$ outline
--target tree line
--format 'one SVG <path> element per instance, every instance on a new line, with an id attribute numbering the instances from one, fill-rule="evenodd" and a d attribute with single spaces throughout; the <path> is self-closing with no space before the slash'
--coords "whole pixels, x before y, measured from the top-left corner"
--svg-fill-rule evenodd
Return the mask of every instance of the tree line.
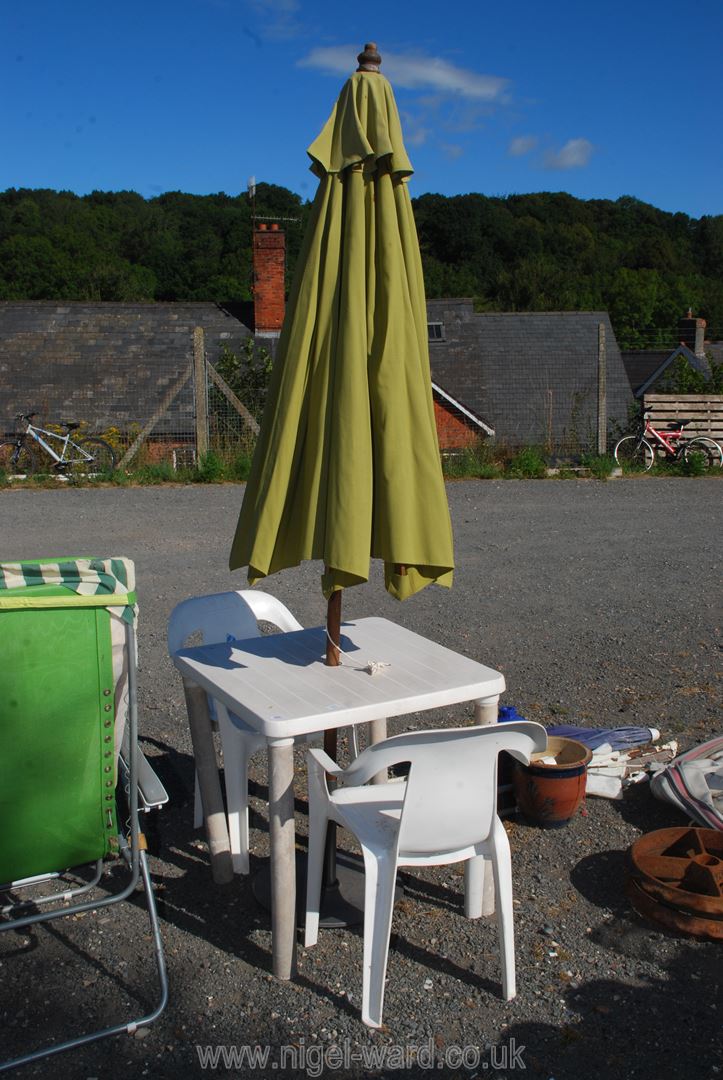
<path id="1" fill-rule="evenodd" d="M 674 346 L 676 321 L 690 308 L 708 321 L 710 336 L 723 339 L 723 215 L 692 218 L 683 213 L 668 213 L 628 196 L 612 200 L 581 200 L 563 193 L 541 193 L 500 198 L 476 194 L 448 197 L 428 193 L 412 200 L 419 236 L 428 297 L 473 296 L 479 311 L 608 310 L 621 347 L 637 348 Z M 285 187 L 258 184 L 253 208 L 246 194 L 201 196 L 172 191 L 148 200 L 133 192 L 95 192 L 81 197 L 67 191 L 10 189 L 0 194 L 0 300 L 230 301 L 249 300 L 252 282 L 251 238 L 253 218 L 286 218 L 287 274 L 291 279 L 311 206 Z"/>

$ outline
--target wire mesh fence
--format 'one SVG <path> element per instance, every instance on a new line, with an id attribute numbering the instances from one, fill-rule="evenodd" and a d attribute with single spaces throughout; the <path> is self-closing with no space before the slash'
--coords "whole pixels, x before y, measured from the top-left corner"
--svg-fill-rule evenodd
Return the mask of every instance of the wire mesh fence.
<path id="1" fill-rule="evenodd" d="M 74 304 L 6 302 L 0 305 L 0 383 L 6 435 L 19 429 L 13 417 L 36 413 L 35 422 L 59 432 L 62 420 L 80 423 L 76 435 L 98 435 L 110 442 L 123 469 L 162 465 L 168 469 L 196 468 L 210 454 L 247 472 L 265 406 L 272 356 L 237 317 L 217 304 Z M 500 456 L 524 446 L 537 446 L 547 459 L 573 459 L 584 454 L 610 452 L 640 404 L 633 392 L 654 375 L 678 344 L 672 330 L 669 347 L 622 353 L 605 313 L 474 313 L 471 301 L 430 301 L 429 345 L 436 419 L 441 452 L 452 456 L 471 447 L 494 446 Z"/>

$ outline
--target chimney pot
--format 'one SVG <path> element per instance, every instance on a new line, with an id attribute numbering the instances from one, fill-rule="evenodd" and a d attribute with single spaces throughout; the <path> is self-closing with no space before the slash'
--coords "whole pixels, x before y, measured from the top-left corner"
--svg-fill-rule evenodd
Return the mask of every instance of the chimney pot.
<path id="1" fill-rule="evenodd" d="M 271 231 L 278 231 L 279 227 L 278 223 L 272 223 L 270 227 Z"/>
<path id="2" fill-rule="evenodd" d="M 259 223 L 258 226 L 258 230 L 261 231 L 266 231 L 267 229 L 267 224 L 265 223 Z"/>

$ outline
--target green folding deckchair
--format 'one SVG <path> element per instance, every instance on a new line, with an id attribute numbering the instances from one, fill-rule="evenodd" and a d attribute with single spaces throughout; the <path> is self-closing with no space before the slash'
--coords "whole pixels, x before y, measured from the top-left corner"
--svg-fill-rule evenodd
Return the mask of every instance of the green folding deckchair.
<path id="1" fill-rule="evenodd" d="M 168 1001 L 165 964 L 138 809 L 150 809 L 167 801 L 166 793 L 138 748 L 137 718 L 134 567 L 130 559 L 76 559 L 0 562 L 0 892 L 7 902 L 0 906 L 0 933 L 105 907 L 129 898 L 141 879 L 144 887 L 161 990 L 159 1004 L 146 1015 L 44 1047 L 0 1064 L 0 1071 L 110 1035 L 134 1031 L 158 1018 Z M 111 894 L 98 886 L 106 862 L 121 859 L 129 872 L 122 890 Z"/>

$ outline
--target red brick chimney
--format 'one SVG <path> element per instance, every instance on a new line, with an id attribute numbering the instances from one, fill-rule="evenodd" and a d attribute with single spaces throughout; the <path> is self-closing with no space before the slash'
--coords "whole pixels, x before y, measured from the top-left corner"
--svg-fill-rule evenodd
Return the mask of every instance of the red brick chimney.
<path id="1" fill-rule="evenodd" d="M 697 356 L 701 358 L 705 356 L 705 348 L 704 343 L 706 324 L 705 319 L 693 317 L 692 309 L 689 309 L 686 316 L 678 321 L 679 337 L 681 344 L 685 345 Z"/>
<path id="2" fill-rule="evenodd" d="M 254 310 L 255 334 L 268 337 L 278 337 L 283 322 L 285 310 L 285 236 L 276 223 L 272 223 L 269 229 L 264 222 L 257 226 L 253 236 Z"/>

